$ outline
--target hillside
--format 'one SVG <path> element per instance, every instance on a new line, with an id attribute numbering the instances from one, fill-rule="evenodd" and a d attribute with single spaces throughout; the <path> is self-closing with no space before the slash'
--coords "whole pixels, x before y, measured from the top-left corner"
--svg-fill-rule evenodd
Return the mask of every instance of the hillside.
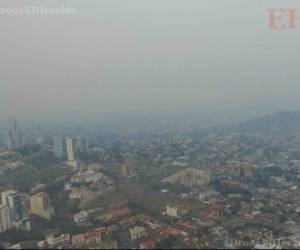
<path id="1" fill-rule="evenodd" d="M 239 125 L 239 129 L 243 130 L 247 130 L 251 131 L 255 130 L 284 129 L 300 129 L 300 111 L 289 111 L 285 112 L 278 112 L 273 114 L 260 117 L 254 119 L 248 120 L 244 122 Z"/>

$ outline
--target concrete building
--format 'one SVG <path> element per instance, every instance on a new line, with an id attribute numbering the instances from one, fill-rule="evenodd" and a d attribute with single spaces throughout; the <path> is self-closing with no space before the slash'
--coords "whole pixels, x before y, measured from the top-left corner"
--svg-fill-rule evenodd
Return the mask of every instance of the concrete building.
<path id="1" fill-rule="evenodd" d="M 81 186 L 77 188 L 72 191 L 69 195 L 69 199 L 82 199 L 88 194 L 88 190 L 85 186 Z"/>
<path id="2" fill-rule="evenodd" d="M 183 210 L 180 208 L 176 206 L 167 205 L 166 208 L 166 214 L 169 216 L 179 218 L 183 215 Z"/>
<path id="3" fill-rule="evenodd" d="M 135 173 L 134 168 L 132 163 L 131 165 L 131 163 L 127 161 L 126 163 L 122 165 L 122 175 L 126 177 L 131 177 L 135 176 Z"/>
<path id="4" fill-rule="evenodd" d="M 69 246 L 71 238 L 71 235 L 69 234 L 65 234 L 51 233 L 47 235 L 46 240 L 46 241 L 39 242 L 39 247 L 43 247 L 43 246 L 47 248 L 59 248 L 61 249 L 67 246 Z"/>
<path id="5" fill-rule="evenodd" d="M 104 179 L 104 177 L 102 173 L 96 172 L 92 170 L 87 170 L 87 171 L 80 173 L 78 173 L 71 178 L 71 183 L 83 184 L 84 183 L 94 183 L 102 179 Z"/>
<path id="6" fill-rule="evenodd" d="M 26 201 L 24 195 L 23 196 L 20 192 L 13 190 L 9 190 L 2 192 L 1 195 L 2 204 L 7 206 L 9 208 L 10 214 L 11 219 L 13 227 L 14 227 L 21 230 L 30 231 L 31 229 L 31 225 L 28 216 L 28 212 L 26 208 Z"/>
<path id="7" fill-rule="evenodd" d="M 211 190 L 205 190 L 207 191 L 201 191 L 198 195 L 198 199 L 201 201 L 205 201 L 203 200 L 209 199 L 213 197 L 217 197 L 219 194 L 218 192 Z"/>
<path id="8" fill-rule="evenodd" d="M 54 151 L 54 153 L 55 157 L 63 159 L 69 161 L 77 161 L 78 157 L 78 153 L 79 151 L 83 152 L 87 151 L 87 139 L 84 137 L 73 138 L 65 137 L 57 137 L 53 139 Z"/>
<path id="9" fill-rule="evenodd" d="M 86 233 L 74 235 L 72 237 L 71 243 L 73 248 L 96 248 L 101 246 L 102 240 L 102 236 L 105 232 L 105 228 L 103 227 L 101 228 L 96 228 Z M 104 248 L 99 248 L 102 249 Z"/>
<path id="10" fill-rule="evenodd" d="M 209 173 L 199 169 L 192 168 L 191 170 L 179 176 L 179 183 L 185 187 L 190 189 L 194 187 L 195 186 L 203 186 L 208 185 L 210 180 L 210 176 Z"/>
<path id="11" fill-rule="evenodd" d="M 89 218 L 89 213 L 85 211 L 82 211 L 74 215 L 74 222 L 77 224 L 81 224 L 87 222 Z"/>
<path id="12" fill-rule="evenodd" d="M 8 125 L 7 138 L 7 146 L 9 150 L 15 150 L 23 146 L 23 140 L 19 124 L 18 123 L 16 120 L 10 120 Z"/>
<path id="13" fill-rule="evenodd" d="M 65 139 L 66 149 L 66 157 L 68 161 L 76 161 L 77 159 L 77 139 L 75 138 L 67 138 Z"/>
<path id="14" fill-rule="evenodd" d="M 26 215 L 25 214 L 25 208 L 23 202 L 22 195 L 18 191 L 12 190 L 9 190 L 2 192 L 1 195 L 2 204 L 6 205 L 9 208 L 11 216 L 12 221 L 14 221 L 14 222 L 22 220 Z"/>
<path id="15" fill-rule="evenodd" d="M 49 220 L 54 214 L 54 209 L 51 205 L 49 196 L 48 194 L 44 192 L 41 192 L 30 197 L 30 212 L 33 214 L 37 215 L 42 218 Z"/>
<path id="16" fill-rule="evenodd" d="M 197 168 L 192 168 L 192 167 L 180 171 L 168 177 L 164 178 L 161 182 L 174 184 L 179 182 L 180 184 L 185 186 L 187 188 L 191 188 L 195 186 L 201 186 L 209 184 L 210 178 L 210 173 Z"/>
<path id="17" fill-rule="evenodd" d="M 54 151 L 54 153 L 55 157 L 63 159 L 64 157 L 65 159 L 66 152 L 65 145 L 64 140 L 65 142 L 64 138 L 60 137 L 57 137 L 53 139 Z"/>
<path id="18" fill-rule="evenodd" d="M 82 136 L 77 138 L 78 150 L 81 152 L 87 152 L 88 150 L 88 142 L 87 137 Z"/>
<path id="19" fill-rule="evenodd" d="M 129 229 L 130 236 L 132 241 L 138 240 L 143 238 L 145 236 L 146 232 L 145 233 L 145 228 L 141 226 L 136 226 L 134 227 Z"/>
<path id="20" fill-rule="evenodd" d="M 10 212 L 9 207 L 3 204 L 1 204 L 0 207 L 0 233 L 4 232 L 12 228 L 12 225 L 10 217 Z"/>

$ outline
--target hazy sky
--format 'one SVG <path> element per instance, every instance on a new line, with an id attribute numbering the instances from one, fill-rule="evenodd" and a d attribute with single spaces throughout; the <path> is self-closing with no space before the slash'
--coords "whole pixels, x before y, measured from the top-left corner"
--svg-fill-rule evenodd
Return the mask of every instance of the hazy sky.
<path id="1" fill-rule="evenodd" d="M 130 117 L 179 114 L 206 114 L 229 117 L 246 117 L 290 109 L 300 109 L 300 20 L 298 20 L 298 28 L 293 30 L 268 30 L 268 8 L 288 8 L 297 9 L 300 18 L 300 1 L 252 0 L 140 0 L 24 1 L 1 0 L 0 8 L 20 8 L 26 6 L 39 6 L 54 8 L 68 5 L 78 10 L 78 15 L 70 16 L 32 16 L 26 15 L 16 16 L 0 15 L 0 120 L 12 116 L 21 120 L 66 119 L 100 119 L 107 116 Z"/>

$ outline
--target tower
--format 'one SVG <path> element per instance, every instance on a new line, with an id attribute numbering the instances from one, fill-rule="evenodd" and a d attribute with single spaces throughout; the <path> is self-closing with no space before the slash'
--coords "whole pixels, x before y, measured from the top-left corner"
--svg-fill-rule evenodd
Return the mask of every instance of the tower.
<path id="1" fill-rule="evenodd" d="M 76 161 L 77 159 L 77 139 L 75 138 L 66 138 L 65 140 L 66 152 L 67 160 L 70 161 Z"/>
<path id="2" fill-rule="evenodd" d="M 12 221 L 12 225 L 18 229 L 29 231 L 31 230 L 31 226 L 28 217 L 27 209 L 26 209 L 24 196 L 19 192 L 14 190 L 8 190 L 1 193 L 2 206 L 3 204 L 9 208 L 11 223 Z"/>
<path id="3" fill-rule="evenodd" d="M 23 146 L 23 140 L 19 124 L 16 120 L 10 120 L 8 126 L 7 137 L 7 145 L 9 150 L 15 150 Z"/>
<path id="4" fill-rule="evenodd" d="M 10 212 L 9 207 L 3 204 L 1 204 L 0 207 L 0 233 L 4 232 L 8 230 L 12 227 L 12 225 L 10 217 Z"/>
<path id="5" fill-rule="evenodd" d="M 60 137 L 57 137 L 53 139 L 54 151 L 54 153 L 55 157 L 60 158 L 65 158 L 65 152 L 64 139 Z"/>
<path id="6" fill-rule="evenodd" d="M 77 138 L 78 150 L 81 152 L 87 152 L 88 150 L 88 142 L 87 137 L 82 136 Z"/>

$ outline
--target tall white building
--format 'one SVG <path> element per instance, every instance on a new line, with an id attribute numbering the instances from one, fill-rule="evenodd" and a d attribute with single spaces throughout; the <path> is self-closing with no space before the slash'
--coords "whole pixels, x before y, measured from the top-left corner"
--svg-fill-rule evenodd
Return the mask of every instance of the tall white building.
<path id="1" fill-rule="evenodd" d="M 9 209 L 12 225 L 18 229 L 29 231 L 31 230 L 30 222 L 28 218 L 28 212 L 26 208 L 25 203 L 24 197 L 20 192 L 13 190 L 9 190 L 2 192 L 1 195 L 2 204 L 7 206 Z"/>
<path id="2" fill-rule="evenodd" d="M 81 152 L 86 152 L 87 150 L 87 139 L 84 137 L 70 138 L 72 137 L 57 137 L 53 139 L 54 149 L 54 153 L 55 157 L 59 158 L 66 161 L 65 163 L 69 166 L 75 168 L 79 167 L 78 166 L 78 153 Z"/>
<path id="3" fill-rule="evenodd" d="M 1 204 L 0 207 L 0 233 L 4 232 L 12 228 L 12 224 L 10 216 L 10 212 L 9 207 L 3 204 Z"/>
<path id="4" fill-rule="evenodd" d="M 66 152 L 67 160 L 70 161 L 76 161 L 77 159 L 77 139 L 75 138 L 67 138 L 65 139 L 66 147 Z"/>

